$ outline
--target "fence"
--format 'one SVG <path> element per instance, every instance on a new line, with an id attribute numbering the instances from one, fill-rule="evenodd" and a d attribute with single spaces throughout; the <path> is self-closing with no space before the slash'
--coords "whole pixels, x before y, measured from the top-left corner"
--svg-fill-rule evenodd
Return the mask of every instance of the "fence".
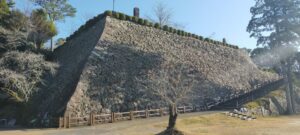
<path id="1" fill-rule="evenodd" d="M 92 113 L 88 116 L 80 117 L 72 117 L 69 115 L 62 117 L 59 118 L 58 123 L 58 127 L 61 128 L 68 128 L 80 126 L 91 126 L 99 124 L 110 123 L 112 123 L 120 121 L 125 121 L 130 120 L 147 118 L 154 117 L 161 117 L 169 114 L 168 108 L 161 108 L 159 109 L 150 109 L 134 111 L 126 112 L 113 112 L 109 114 L 96 114 Z M 201 107 L 187 106 L 183 106 L 177 108 L 178 113 L 188 113 L 197 111 L 201 111 L 205 110 L 205 107 L 199 106 Z"/>

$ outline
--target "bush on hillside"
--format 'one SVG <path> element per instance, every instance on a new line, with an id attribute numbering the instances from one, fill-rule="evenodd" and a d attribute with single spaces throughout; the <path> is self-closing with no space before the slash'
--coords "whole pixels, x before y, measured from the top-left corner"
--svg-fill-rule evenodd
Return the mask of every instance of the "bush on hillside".
<path id="1" fill-rule="evenodd" d="M 138 23 L 139 22 L 139 18 L 135 16 L 133 18 L 133 22 Z"/>
<path id="2" fill-rule="evenodd" d="M 105 14 L 107 16 L 113 16 L 113 12 L 111 11 L 105 11 L 104 15 Z"/>
<path id="3" fill-rule="evenodd" d="M 121 13 L 119 15 L 119 19 L 122 20 L 126 20 L 126 18 L 125 14 Z"/>
<path id="4" fill-rule="evenodd" d="M 203 37 L 201 36 L 198 37 L 199 40 L 203 40 Z"/>
<path id="5" fill-rule="evenodd" d="M 46 62 L 43 55 L 35 54 L 31 52 L 21 52 L 13 51 L 5 54 L 0 60 L 0 92 L 5 98 L 1 97 L 0 100 L 14 100 L 11 102 L 27 102 L 30 98 L 33 93 L 38 90 L 37 88 L 42 82 L 42 77 L 45 75 L 49 75 L 53 76 L 55 73 L 58 66 L 54 63 Z"/>
<path id="6" fill-rule="evenodd" d="M 113 12 L 113 17 L 117 18 L 118 20 L 120 16 L 120 13 L 116 12 Z"/>
<path id="7" fill-rule="evenodd" d="M 169 26 L 165 25 L 164 24 L 163 29 L 164 31 L 168 31 L 169 33 Z"/>
<path id="8" fill-rule="evenodd" d="M 144 21 L 145 23 L 144 19 L 140 18 L 138 20 L 138 24 L 143 25 L 145 24 Z"/>
<path id="9" fill-rule="evenodd" d="M 133 17 L 128 15 L 126 15 L 126 20 L 128 21 L 132 21 L 133 19 Z"/>
<path id="10" fill-rule="evenodd" d="M 160 28 L 161 27 L 159 23 L 155 23 L 154 26 L 156 28 Z"/>
<path id="11" fill-rule="evenodd" d="M 149 26 L 149 21 L 148 20 L 144 20 L 144 25 Z"/>
<path id="12" fill-rule="evenodd" d="M 154 27 L 154 24 L 151 22 L 149 22 L 149 25 L 150 27 Z"/>

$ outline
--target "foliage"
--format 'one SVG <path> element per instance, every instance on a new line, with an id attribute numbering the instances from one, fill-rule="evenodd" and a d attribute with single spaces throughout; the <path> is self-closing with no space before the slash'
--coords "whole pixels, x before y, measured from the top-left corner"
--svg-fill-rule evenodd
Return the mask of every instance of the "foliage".
<path id="1" fill-rule="evenodd" d="M 158 23 L 155 23 L 154 26 L 156 28 L 160 28 L 162 26 Z"/>
<path id="2" fill-rule="evenodd" d="M 139 18 L 135 16 L 133 18 L 133 22 L 138 23 L 139 22 Z"/>
<path id="3" fill-rule="evenodd" d="M 252 18 L 249 23 L 247 30 L 251 35 L 251 37 L 257 38 L 257 45 L 268 45 L 272 48 L 283 45 L 298 45 L 298 39 L 300 35 L 300 2 L 297 0 L 256 0 L 256 5 L 251 8 Z"/>
<path id="4" fill-rule="evenodd" d="M 199 40 L 203 40 L 204 38 L 201 36 L 198 37 Z"/>
<path id="5" fill-rule="evenodd" d="M 113 12 L 111 11 L 106 11 L 103 13 L 107 16 L 112 16 L 113 14 Z"/>
<path id="6" fill-rule="evenodd" d="M 149 22 L 149 25 L 150 27 L 154 27 L 154 24 L 151 22 Z"/>
<path id="7" fill-rule="evenodd" d="M 7 0 L 0 0 L 0 20 L 4 19 L 3 18 L 3 16 L 7 16 L 10 12 L 9 7 L 6 1 Z"/>
<path id="8" fill-rule="evenodd" d="M 66 17 L 74 17 L 76 12 L 76 9 L 70 5 L 67 1 L 68 0 L 31 0 L 38 6 L 39 6 L 45 10 L 50 20 L 54 22 L 55 21 L 64 21 Z"/>
<path id="9" fill-rule="evenodd" d="M 121 13 L 119 15 L 119 19 L 122 20 L 126 20 L 126 18 L 125 14 Z"/>
<path id="10" fill-rule="evenodd" d="M 138 24 L 142 25 L 146 24 L 144 22 L 144 19 L 140 18 L 138 20 Z"/>
<path id="11" fill-rule="evenodd" d="M 17 10 L 12 10 L 14 11 L 9 11 L 11 12 L 7 15 L 3 16 L 3 19 L 1 21 L 1 25 L 5 28 L 10 30 L 19 31 L 23 31 L 23 32 L 27 31 L 29 24 L 28 20 L 29 20 L 27 16 L 24 15 L 21 11 Z"/>
<path id="12" fill-rule="evenodd" d="M 64 21 L 66 17 L 74 17 L 76 12 L 76 9 L 70 5 L 67 1 L 68 0 L 30 0 L 32 1 L 38 6 L 39 6 L 44 9 L 50 20 L 53 24 L 54 26 L 54 22 L 59 21 Z M 53 50 L 53 46 L 52 41 L 53 43 L 53 38 L 51 38 L 51 50 Z"/>
<path id="13" fill-rule="evenodd" d="M 163 28 L 163 30 L 168 31 L 169 31 L 169 27 L 166 25 L 164 25 Z"/>
<path id="14" fill-rule="evenodd" d="M 120 19 L 120 13 L 116 12 L 113 12 L 113 17 L 118 18 L 116 19 Z"/>
<path id="15" fill-rule="evenodd" d="M 148 20 L 144 20 L 144 25 L 149 26 L 149 21 Z"/>
<path id="16" fill-rule="evenodd" d="M 34 49 L 34 45 L 28 41 L 26 36 L 23 32 L 17 31 L 11 31 L 0 27 L 0 55 L 1 55 L 9 51 L 18 50 L 16 51 L 20 51 L 33 50 Z"/>
<path id="17" fill-rule="evenodd" d="M 133 18 L 131 17 L 133 16 L 125 15 L 127 21 L 132 21 Z"/>
<path id="18" fill-rule="evenodd" d="M 29 34 L 28 38 L 30 41 L 35 43 L 37 48 L 40 49 L 44 43 L 50 39 L 57 34 L 57 31 L 55 26 L 53 22 L 48 20 L 46 12 L 42 9 L 37 9 L 33 11 L 30 19 L 33 27 Z"/>
<path id="19" fill-rule="evenodd" d="M 36 87 L 40 84 L 42 80 L 42 76 L 48 74 L 48 73 L 54 75 L 57 65 L 50 63 L 45 61 L 42 55 L 37 55 L 32 53 L 26 52 L 21 53 L 21 52 L 12 51 L 7 53 L 4 57 L 0 59 L 0 88 L 0 95 L 5 95 L 0 98 L 0 101 L 7 100 L 14 102 L 27 102 L 31 98 L 32 94 L 38 90 Z"/>

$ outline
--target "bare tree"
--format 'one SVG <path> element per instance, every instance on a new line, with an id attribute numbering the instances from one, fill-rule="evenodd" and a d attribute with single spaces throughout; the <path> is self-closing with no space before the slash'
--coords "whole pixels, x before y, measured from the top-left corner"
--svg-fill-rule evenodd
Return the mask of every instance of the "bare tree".
<path id="1" fill-rule="evenodd" d="M 167 5 L 161 2 L 158 2 L 153 8 L 153 15 L 146 15 L 146 18 L 151 21 L 154 22 L 156 22 L 160 24 L 161 26 L 168 25 L 175 27 L 175 28 L 184 29 L 185 26 L 183 24 L 172 22 L 173 15 L 173 11 L 169 8 L 168 9 Z"/>
<path id="2" fill-rule="evenodd" d="M 177 109 L 177 104 L 182 101 L 186 98 L 187 94 L 191 92 L 194 84 L 195 84 L 195 80 L 192 74 L 191 69 L 184 65 L 178 65 L 176 66 L 172 66 L 168 67 L 156 72 L 157 73 L 152 73 L 149 76 L 150 83 L 148 84 L 150 87 L 150 92 L 155 95 L 159 97 L 165 102 L 169 105 L 169 121 L 168 126 L 166 131 L 169 133 L 173 133 L 175 130 L 175 126 L 178 114 Z"/>

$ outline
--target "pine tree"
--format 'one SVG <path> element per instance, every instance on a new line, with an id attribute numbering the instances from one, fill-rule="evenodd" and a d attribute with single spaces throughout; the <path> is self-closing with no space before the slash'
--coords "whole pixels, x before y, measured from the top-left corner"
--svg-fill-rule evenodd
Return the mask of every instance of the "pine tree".
<path id="1" fill-rule="evenodd" d="M 256 0 L 256 4 L 251 8 L 252 18 L 249 23 L 247 30 L 251 35 L 249 36 L 252 37 L 257 38 L 257 45 L 268 46 L 270 49 L 279 48 L 280 52 L 279 52 L 277 57 L 281 58 L 283 64 L 282 65 L 285 69 L 287 88 L 288 114 L 292 114 L 295 113 L 293 94 L 294 95 L 291 73 L 291 69 L 293 62 L 293 58 L 298 46 L 299 46 L 300 28 L 300 0 Z M 279 54 L 282 52 L 285 52 L 284 55 Z"/>
<path id="2" fill-rule="evenodd" d="M 67 0 L 31 0 L 38 6 L 39 6 L 45 10 L 50 20 L 54 25 L 56 21 L 64 21 L 66 17 L 71 17 L 75 16 L 76 10 L 73 6 L 69 4 Z M 51 50 L 53 50 L 53 38 L 51 38 Z"/>

